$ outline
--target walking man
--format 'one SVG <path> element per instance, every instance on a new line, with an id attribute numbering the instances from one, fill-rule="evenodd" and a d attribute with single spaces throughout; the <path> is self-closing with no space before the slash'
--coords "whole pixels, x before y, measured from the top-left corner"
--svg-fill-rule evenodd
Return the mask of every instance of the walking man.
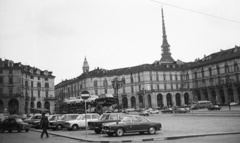
<path id="1" fill-rule="evenodd" d="M 42 117 L 40 123 L 42 126 L 42 130 L 41 137 L 42 139 L 45 132 L 47 139 L 49 136 L 47 131 L 48 123 L 49 123 L 48 119 L 45 115 L 45 113 L 42 113 Z"/>

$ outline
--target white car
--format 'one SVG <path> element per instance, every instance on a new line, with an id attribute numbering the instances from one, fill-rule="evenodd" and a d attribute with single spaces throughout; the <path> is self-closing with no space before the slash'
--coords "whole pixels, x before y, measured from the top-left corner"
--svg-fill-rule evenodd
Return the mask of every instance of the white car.
<path id="1" fill-rule="evenodd" d="M 100 98 L 96 95 L 90 95 L 90 97 L 85 101 L 89 103 L 91 102 L 94 102 L 96 100 L 94 99 Z"/>
<path id="2" fill-rule="evenodd" d="M 74 120 L 70 120 L 65 122 L 64 127 L 68 129 L 69 130 L 76 130 L 80 128 L 84 128 L 86 127 L 85 114 L 81 114 Z M 95 113 L 89 113 L 87 115 L 86 113 L 87 123 L 88 126 L 88 121 L 97 121 L 99 118 L 100 117 L 99 114 Z"/>
<path id="3" fill-rule="evenodd" d="M 149 113 L 152 114 L 159 114 L 159 110 L 149 110 Z"/>
<path id="4" fill-rule="evenodd" d="M 233 106 L 237 106 L 239 104 L 235 102 L 231 102 L 230 105 Z"/>

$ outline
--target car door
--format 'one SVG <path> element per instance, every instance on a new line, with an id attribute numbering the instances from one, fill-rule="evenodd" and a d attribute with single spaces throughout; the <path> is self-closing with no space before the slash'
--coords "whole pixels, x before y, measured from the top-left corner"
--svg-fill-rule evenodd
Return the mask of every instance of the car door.
<path id="1" fill-rule="evenodd" d="M 142 121 L 141 117 L 139 117 L 135 116 L 137 117 L 132 117 L 132 121 L 133 122 L 129 123 L 129 131 L 137 131 L 142 130 Z"/>
<path id="2" fill-rule="evenodd" d="M 86 127 L 86 123 L 85 123 L 87 119 L 87 123 L 90 119 L 91 121 L 91 115 L 89 114 L 85 114 L 87 115 L 84 115 L 82 119 L 80 124 L 82 128 L 83 127 Z M 85 119 L 86 119 L 86 120 L 85 121 Z"/>
<path id="3" fill-rule="evenodd" d="M 16 123 L 15 119 L 10 119 L 9 122 L 9 130 L 16 130 Z"/>

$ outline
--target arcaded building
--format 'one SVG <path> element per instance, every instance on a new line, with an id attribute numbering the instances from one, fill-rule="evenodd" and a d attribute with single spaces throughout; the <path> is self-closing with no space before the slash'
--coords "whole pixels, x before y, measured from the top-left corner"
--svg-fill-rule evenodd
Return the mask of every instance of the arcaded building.
<path id="1" fill-rule="evenodd" d="M 31 113 L 32 109 L 39 108 L 43 108 L 47 109 L 51 112 L 54 112 L 55 106 L 54 81 L 54 77 L 50 71 L 45 70 L 43 71 L 37 68 L 26 65 L 19 63 L 15 63 L 10 60 L 2 60 L 0 57 L 0 113 L 4 113 L 4 110 L 11 114 L 27 114 Z"/>
<path id="2" fill-rule="evenodd" d="M 55 93 L 58 100 L 58 106 L 61 106 L 61 104 L 64 99 L 68 99 L 79 96 L 83 90 L 87 90 L 94 95 L 107 94 L 107 93 L 115 95 L 120 100 L 120 105 L 124 108 L 151 108 L 171 106 L 183 106 L 201 100 L 209 100 L 214 103 L 223 104 L 227 104 L 230 102 L 235 102 L 239 103 L 240 93 L 239 73 L 240 55 L 240 47 L 236 46 L 230 49 L 217 52 L 191 62 L 185 63 L 180 61 L 176 61 L 171 57 L 170 46 L 167 40 L 163 11 L 162 9 L 162 47 L 161 45 L 162 55 L 158 61 L 152 61 L 154 63 L 110 70 L 98 68 L 91 71 L 86 58 L 85 59 L 83 65 L 83 73 L 77 77 L 63 81 L 55 86 Z M 113 89 L 112 81 L 116 79 L 121 82 L 121 86 L 117 91 Z"/>

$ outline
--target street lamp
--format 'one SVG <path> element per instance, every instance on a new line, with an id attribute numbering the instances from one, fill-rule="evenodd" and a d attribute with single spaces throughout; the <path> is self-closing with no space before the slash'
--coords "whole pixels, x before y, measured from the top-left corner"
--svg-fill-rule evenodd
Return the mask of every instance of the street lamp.
<path id="1" fill-rule="evenodd" d="M 119 114 L 119 103 L 118 92 L 118 88 L 119 90 L 122 86 L 122 80 L 118 80 L 118 79 L 119 78 L 115 77 L 112 82 L 112 87 L 113 85 L 114 90 L 116 90 L 117 98 L 118 112 Z"/>

